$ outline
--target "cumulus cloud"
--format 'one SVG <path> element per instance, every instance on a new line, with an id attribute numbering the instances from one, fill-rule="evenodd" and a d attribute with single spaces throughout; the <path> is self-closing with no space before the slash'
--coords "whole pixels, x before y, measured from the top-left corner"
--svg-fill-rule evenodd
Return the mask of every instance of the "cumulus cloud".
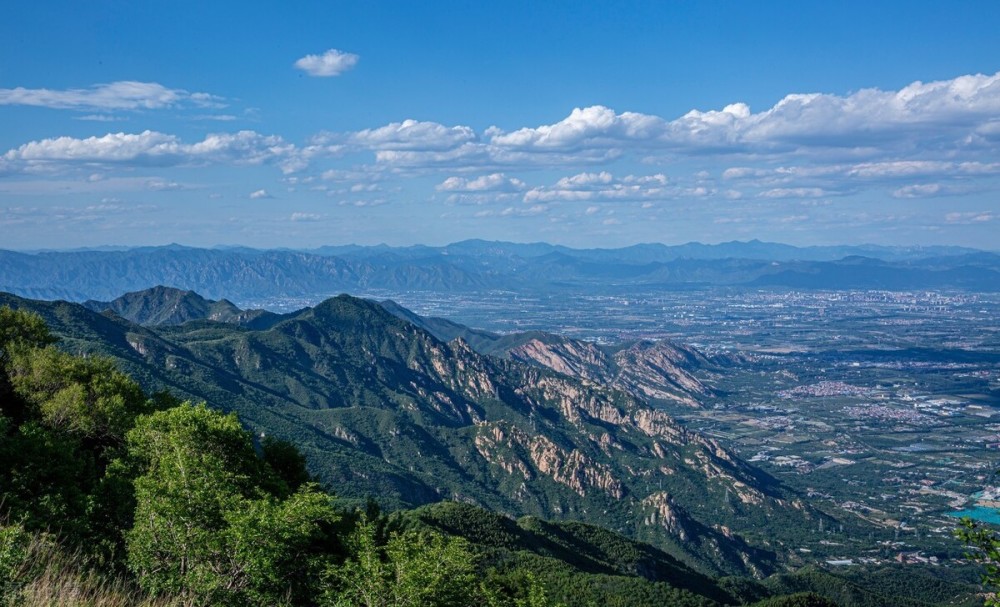
<path id="1" fill-rule="evenodd" d="M 401 122 L 391 123 L 382 127 L 357 131 L 346 138 L 348 142 L 362 148 L 376 150 L 403 150 L 436 151 L 450 150 L 477 139 L 476 131 L 466 126 L 456 126 L 450 127 L 434 122 L 418 121 L 410 119 Z"/>
<path id="2" fill-rule="evenodd" d="M 119 81 L 111 83 L 95 85 L 89 88 L 56 90 L 50 89 L 31 89 L 20 87 L 9 89 L 0 89 L 0 105 L 23 105 L 49 108 L 94 111 L 161 109 L 185 105 L 206 108 L 214 108 L 225 107 L 224 98 L 206 93 L 191 93 L 185 90 L 169 88 L 157 83 L 132 81 Z M 90 120 L 103 120 L 99 115 L 84 117 Z"/>
<path id="3" fill-rule="evenodd" d="M 922 171 L 937 163 L 990 162 L 988 154 L 995 154 L 1000 144 L 1000 73 L 993 75 L 973 75 L 937 82 L 916 82 L 896 91 L 866 89 L 845 95 L 819 93 L 787 95 L 772 107 L 754 113 L 746 103 L 732 103 L 717 110 L 694 110 L 674 119 L 636 112 L 622 112 L 600 105 L 573 109 L 568 116 L 556 122 L 506 131 L 495 126 L 480 132 L 467 126 L 408 120 L 350 133 L 324 135 L 324 140 L 360 151 L 373 151 L 377 167 L 405 170 L 501 170 L 567 166 L 594 166 L 631 156 L 655 162 L 678 157 L 730 156 L 758 162 L 794 161 L 815 166 L 790 166 L 787 171 L 750 166 L 734 166 L 723 172 L 723 179 L 770 179 L 770 189 L 802 179 L 830 178 L 838 172 L 845 177 L 872 180 Z"/>
<path id="4" fill-rule="evenodd" d="M 881 149 L 926 141 L 928 132 L 943 137 L 936 145 L 961 146 L 973 134 L 983 138 L 1000 134 L 995 118 L 1000 111 L 1000 73 L 992 75 L 972 75 L 931 83 L 915 82 L 898 91 L 866 89 L 844 96 L 832 94 L 789 94 L 769 109 L 755 113 L 744 103 L 733 103 L 720 110 L 693 110 L 674 120 L 633 112 L 618 113 L 604 106 L 576 108 L 565 119 L 552 124 L 520 129 L 507 133 L 494 129 L 490 142 L 496 146 L 522 150 L 572 150 L 599 147 L 659 148 L 677 151 L 733 153 L 788 151 L 792 149 L 874 146 Z"/>
<path id="5" fill-rule="evenodd" d="M 265 199 L 271 199 L 274 197 L 265 189 L 259 189 L 249 194 L 249 198 L 254 200 Z"/>
<path id="6" fill-rule="evenodd" d="M 193 143 L 159 132 L 116 133 L 86 138 L 59 137 L 32 141 L 0 155 L 0 175 L 79 167 L 89 172 L 116 166 L 181 166 L 274 164 L 288 174 L 317 165 L 315 178 L 345 183 L 330 195 L 350 199 L 381 182 L 385 193 L 399 176 L 432 174 L 444 201 L 481 204 L 522 200 L 532 206 L 552 201 L 642 201 L 718 195 L 719 199 L 796 199 L 800 202 L 879 188 L 885 197 L 912 198 L 991 189 L 1000 179 L 1000 73 L 995 75 L 973 75 L 935 82 L 916 82 L 895 91 L 866 89 L 846 94 L 815 93 L 787 95 L 771 107 L 756 111 L 739 101 L 717 109 L 697 109 L 673 118 L 596 106 L 577 108 L 547 124 L 506 130 L 410 119 L 350 132 L 323 132 L 299 145 L 251 131 L 215 134 Z M 124 86 L 61 91 L 3 89 L 8 103 L 27 103 L 29 97 L 53 107 L 113 108 L 112 98 L 123 110 L 219 103 L 218 98 L 147 84 L 129 97 Z M 629 170 L 612 166 L 617 161 L 658 163 L 673 167 L 690 167 L 692 174 L 670 182 L 663 174 L 618 176 Z M 350 67 L 349 53 L 332 51 L 296 62 L 333 73 Z M 567 176 L 540 187 L 531 187 L 511 174 L 536 169 L 558 170 Z"/>
<path id="7" fill-rule="evenodd" d="M 458 192 L 515 192 L 523 190 L 528 186 L 520 179 L 508 177 L 502 173 L 487 174 L 471 179 L 456 176 L 448 178 L 436 187 L 439 191 Z"/>
<path id="8" fill-rule="evenodd" d="M 314 77 L 330 77 L 337 76 L 355 67 L 360 58 L 357 54 L 350 53 L 334 49 L 330 49 L 320 55 L 310 54 L 299 59 L 294 63 L 294 67 L 303 71 Z"/>
<path id="9" fill-rule="evenodd" d="M 523 128 L 510 133 L 497 132 L 491 139 L 492 144 L 502 147 L 519 148 L 533 148 L 555 150 L 570 150 L 586 146 L 599 146 L 625 140 L 638 141 L 654 139 L 662 133 L 665 122 L 659 117 L 630 112 L 616 114 L 612 109 L 602 106 L 593 106 L 586 108 L 575 108 L 566 119 L 557 123 L 533 128 Z"/>
<path id="10" fill-rule="evenodd" d="M 85 165 L 188 166 L 215 164 L 257 165 L 272 162 L 278 163 L 294 158 L 295 147 L 277 136 L 267 136 L 251 131 L 209 134 L 200 142 L 184 143 L 177 136 L 147 130 L 141 133 L 110 133 L 103 136 L 86 138 L 60 137 L 29 142 L 6 152 L 2 157 L 3 161 L 24 171 L 53 170 L 70 166 Z"/>
<path id="11" fill-rule="evenodd" d="M 586 172 L 561 178 L 553 186 L 533 188 L 525 193 L 524 198 L 525 203 L 533 203 L 557 201 L 592 201 L 637 200 L 666 197 L 675 193 L 665 190 L 669 180 L 662 174 L 643 176 L 629 175 L 622 178 L 617 178 L 607 171 L 597 172 Z"/>

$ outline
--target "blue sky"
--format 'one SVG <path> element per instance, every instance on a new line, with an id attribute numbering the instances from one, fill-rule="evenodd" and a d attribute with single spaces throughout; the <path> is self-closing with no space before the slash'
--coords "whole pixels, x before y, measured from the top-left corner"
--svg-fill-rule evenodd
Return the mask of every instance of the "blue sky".
<path id="1" fill-rule="evenodd" d="M 179 243 L 200 246 L 310 247 L 343 243 L 442 244 L 469 238 L 551 242 L 582 247 L 759 239 L 799 244 L 957 244 L 1000 250 L 1000 3 L 994 2 L 299 2 L 95 2 L 11 2 L 0 25 L 0 247 L 16 249 Z"/>

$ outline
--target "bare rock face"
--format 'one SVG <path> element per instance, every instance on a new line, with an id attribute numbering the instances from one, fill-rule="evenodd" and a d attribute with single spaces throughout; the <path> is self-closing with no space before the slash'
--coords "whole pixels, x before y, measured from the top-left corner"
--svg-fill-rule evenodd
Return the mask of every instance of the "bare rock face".
<path id="1" fill-rule="evenodd" d="M 648 509 L 649 513 L 644 520 L 645 525 L 659 525 L 683 541 L 687 541 L 690 537 L 682 522 L 682 515 L 678 515 L 678 510 L 667 492 L 659 491 L 648 496 L 641 501 L 642 505 Z"/>
<path id="2" fill-rule="evenodd" d="M 693 350 L 665 341 L 640 341 L 618 348 L 603 349 L 590 342 L 546 335 L 546 339 L 532 338 L 507 350 L 506 355 L 513 359 L 548 368 L 559 373 L 598 384 L 616 388 L 643 399 L 668 400 L 695 407 L 700 406 L 697 398 L 709 394 L 709 389 L 685 368 L 704 363 L 704 357 Z"/>
<path id="3" fill-rule="evenodd" d="M 482 425 L 475 441 L 477 450 L 483 458 L 510 474 L 518 474 L 529 481 L 539 476 L 544 476 L 571 489 L 582 498 L 592 491 L 599 491 L 616 500 L 624 496 L 624 488 L 608 465 L 594 461 L 578 449 L 568 450 L 560 447 L 544 435 L 531 435 L 513 427 L 504 428 L 502 423 Z"/>

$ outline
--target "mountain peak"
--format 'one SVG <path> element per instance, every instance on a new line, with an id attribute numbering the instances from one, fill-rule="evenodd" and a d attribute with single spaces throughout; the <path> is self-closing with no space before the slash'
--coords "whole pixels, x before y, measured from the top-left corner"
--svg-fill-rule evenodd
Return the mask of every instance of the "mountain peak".
<path id="1" fill-rule="evenodd" d="M 91 300 L 84 303 L 85 307 L 98 312 L 110 311 L 134 323 L 147 326 L 168 325 L 177 325 L 194 320 L 207 320 L 243 324 L 263 318 L 277 316 L 263 311 L 243 311 L 231 302 L 224 299 L 218 301 L 208 300 L 192 290 L 186 290 L 163 285 L 158 285 L 148 289 L 127 293 L 109 302 Z"/>

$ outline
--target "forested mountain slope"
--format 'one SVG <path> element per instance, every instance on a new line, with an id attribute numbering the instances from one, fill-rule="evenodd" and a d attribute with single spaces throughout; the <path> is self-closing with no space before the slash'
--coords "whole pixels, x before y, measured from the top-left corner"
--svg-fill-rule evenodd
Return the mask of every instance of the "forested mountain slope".
<path id="1" fill-rule="evenodd" d="M 237 411 L 254 430 L 292 440 L 305 452 L 316 473 L 346 497 L 376 496 L 389 507 L 410 506 L 442 500 L 467 501 L 510 514 L 587 520 L 654 543 L 705 570 L 762 574 L 771 571 L 801 530 L 815 527 L 820 515 L 760 471 L 740 461 L 713 440 L 686 431 L 669 417 L 627 394 L 520 362 L 481 356 L 460 339 L 447 344 L 369 301 L 341 296 L 285 317 L 269 328 L 258 330 L 235 324 L 199 320 L 176 326 L 145 327 L 73 304 L 37 302 L 4 295 L 0 303 L 39 312 L 72 352 L 102 352 L 114 357 L 149 390 L 163 388 L 227 411 Z"/>

